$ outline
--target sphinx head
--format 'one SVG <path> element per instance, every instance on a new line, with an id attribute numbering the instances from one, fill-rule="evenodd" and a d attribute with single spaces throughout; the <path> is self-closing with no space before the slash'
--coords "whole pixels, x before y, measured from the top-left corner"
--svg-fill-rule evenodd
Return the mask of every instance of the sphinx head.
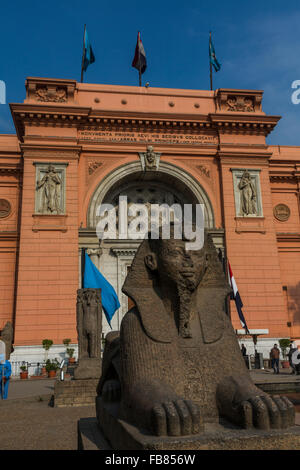
<path id="1" fill-rule="evenodd" d="M 157 278 L 159 282 L 171 288 L 176 286 L 187 289 L 191 292 L 197 288 L 206 271 L 207 263 L 205 251 L 205 246 L 200 250 L 186 250 L 186 240 L 175 239 L 171 229 L 171 239 L 162 239 L 161 236 L 158 240 L 149 239 L 149 251 L 145 256 L 144 260 L 147 267 Z"/>

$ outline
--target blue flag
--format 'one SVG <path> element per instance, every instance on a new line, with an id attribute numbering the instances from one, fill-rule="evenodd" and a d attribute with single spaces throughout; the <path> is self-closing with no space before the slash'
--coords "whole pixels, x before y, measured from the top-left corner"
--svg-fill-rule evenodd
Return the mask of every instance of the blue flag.
<path id="1" fill-rule="evenodd" d="M 216 57 L 215 52 L 214 46 L 210 34 L 209 47 L 209 54 L 210 62 L 214 68 L 217 73 L 221 68 L 221 65 L 218 61 Z"/>
<path id="2" fill-rule="evenodd" d="M 100 288 L 101 290 L 102 307 L 104 311 L 107 320 L 111 328 L 111 320 L 115 312 L 120 306 L 119 300 L 114 288 L 104 277 L 93 263 L 87 253 L 85 251 L 85 260 L 83 286 L 85 288 Z"/>
<path id="3" fill-rule="evenodd" d="M 94 62 L 95 62 L 95 58 L 88 36 L 87 31 L 85 28 L 84 37 L 84 53 L 83 70 L 86 71 L 88 66 Z"/>

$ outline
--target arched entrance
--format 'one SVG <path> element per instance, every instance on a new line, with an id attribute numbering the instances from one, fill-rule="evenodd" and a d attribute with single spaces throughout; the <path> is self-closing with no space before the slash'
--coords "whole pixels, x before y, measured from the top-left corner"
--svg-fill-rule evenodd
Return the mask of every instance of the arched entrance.
<path id="1" fill-rule="evenodd" d="M 121 291 L 126 276 L 140 242 L 139 240 L 118 240 L 105 239 L 101 241 L 100 246 L 96 234 L 96 226 L 99 219 L 96 214 L 98 206 L 103 203 L 110 203 L 117 208 L 120 195 L 126 195 L 128 203 L 173 204 L 203 204 L 205 213 L 205 224 L 206 228 L 216 233 L 216 245 L 222 249 L 224 245 L 223 238 L 223 232 L 214 229 L 214 215 L 211 203 L 206 193 L 202 187 L 192 176 L 182 169 L 172 164 L 164 162 L 160 163 L 159 170 L 142 172 L 140 162 L 132 162 L 118 168 L 106 176 L 98 185 L 91 199 L 87 213 L 87 229 L 80 229 L 79 233 L 80 239 L 80 246 L 88 247 L 90 256 L 102 273 L 114 287 L 119 297 L 121 306 L 119 310 L 114 316 L 112 322 L 113 329 L 119 329 L 121 321 L 128 308 L 128 299 Z M 106 321 L 103 322 L 104 332 L 106 331 Z"/>

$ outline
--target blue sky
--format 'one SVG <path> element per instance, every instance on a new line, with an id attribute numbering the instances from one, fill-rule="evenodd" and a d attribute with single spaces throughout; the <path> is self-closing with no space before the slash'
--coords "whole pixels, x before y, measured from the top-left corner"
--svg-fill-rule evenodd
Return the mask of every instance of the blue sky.
<path id="1" fill-rule="evenodd" d="M 89 36 L 97 61 L 89 67 L 84 80 L 91 83 L 138 85 L 138 72 L 131 67 L 136 41 L 137 31 L 140 30 L 147 57 L 148 67 L 143 77 L 143 84 L 148 80 L 153 87 L 199 89 L 209 89 L 208 42 L 209 31 L 212 30 L 217 59 L 222 63 L 221 71 L 214 75 L 214 88 L 263 89 L 264 93 L 263 110 L 269 114 L 284 116 L 277 128 L 268 139 L 269 144 L 300 145 L 300 105 L 293 105 L 291 101 L 291 83 L 300 78 L 300 1 L 264 0 L 222 0 L 207 1 L 197 0 L 166 0 L 138 1 L 54 0 L 50 1 L 17 0 L 2 2 L 0 37 L 1 50 L 0 79 L 6 81 L 7 93 L 7 102 L 22 102 L 25 97 L 25 78 L 29 76 L 80 79 L 83 27 L 86 22 Z M 15 133 L 8 105 L 0 105 L 0 133 Z"/>

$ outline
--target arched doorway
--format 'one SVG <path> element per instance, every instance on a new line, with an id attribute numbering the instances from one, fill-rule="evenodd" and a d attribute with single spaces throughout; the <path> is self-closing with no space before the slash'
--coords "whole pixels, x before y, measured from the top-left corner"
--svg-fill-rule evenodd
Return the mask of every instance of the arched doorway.
<path id="1" fill-rule="evenodd" d="M 100 246 L 96 234 L 96 226 L 99 219 L 96 214 L 98 206 L 103 203 L 109 203 L 118 208 L 119 195 L 126 195 L 128 203 L 173 204 L 203 204 L 204 206 L 206 228 L 216 232 L 216 244 L 222 249 L 224 245 L 223 231 L 216 231 L 214 227 L 214 215 L 211 203 L 206 193 L 202 187 L 192 176 L 182 169 L 170 163 L 161 162 L 159 170 L 142 172 L 140 162 L 132 162 L 118 168 L 106 176 L 98 185 L 91 199 L 87 213 L 87 228 L 79 230 L 80 246 L 88 247 L 90 256 L 102 273 L 114 287 L 118 295 L 121 306 L 114 316 L 112 322 L 113 329 L 119 329 L 121 321 L 128 308 L 128 299 L 121 291 L 126 275 L 141 241 L 128 239 L 116 240 L 107 239 L 101 241 Z M 109 327 L 103 321 L 104 332 L 109 331 Z"/>

